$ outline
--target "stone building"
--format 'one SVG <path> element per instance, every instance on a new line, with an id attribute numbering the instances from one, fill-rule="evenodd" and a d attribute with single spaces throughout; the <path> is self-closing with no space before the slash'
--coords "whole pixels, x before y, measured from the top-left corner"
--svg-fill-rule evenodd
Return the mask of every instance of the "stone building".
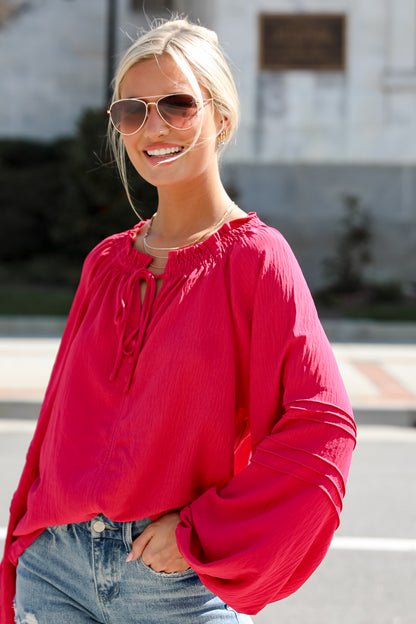
<path id="1" fill-rule="evenodd" d="M 232 65 L 241 98 L 241 124 L 235 144 L 230 145 L 223 162 L 224 180 L 235 189 L 241 206 L 248 210 L 254 210 L 281 230 L 293 246 L 312 289 L 323 284 L 322 262 L 333 254 L 345 195 L 353 196 L 371 214 L 373 239 L 368 277 L 379 282 L 399 280 L 410 286 L 415 283 L 416 255 L 416 0 L 215 0 L 117 0 L 116 47 L 119 55 L 149 17 L 179 11 L 216 30 Z M 0 25 L 0 136 L 27 136 L 47 139 L 72 132 L 81 109 L 106 105 L 107 12 L 110 1 L 98 0 L 1 0 Z"/>

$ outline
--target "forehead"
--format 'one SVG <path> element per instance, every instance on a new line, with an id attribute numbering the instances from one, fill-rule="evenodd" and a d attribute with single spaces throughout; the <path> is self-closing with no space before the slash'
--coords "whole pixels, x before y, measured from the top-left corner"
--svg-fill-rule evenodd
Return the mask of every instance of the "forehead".
<path id="1" fill-rule="evenodd" d="M 140 61 L 131 67 L 124 76 L 120 86 L 120 96 L 123 98 L 136 97 L 142 97 L 183 92 L 193 92 L 189 81 L 177 64 L 170 56 L 166 55 L 159 57 Z"/>

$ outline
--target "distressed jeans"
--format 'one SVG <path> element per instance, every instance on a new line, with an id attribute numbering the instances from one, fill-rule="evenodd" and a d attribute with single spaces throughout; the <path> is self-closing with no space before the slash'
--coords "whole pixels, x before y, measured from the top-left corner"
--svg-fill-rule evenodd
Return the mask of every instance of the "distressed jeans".
<path id="1" fill-rule="evenodd" d="M 252 622 L 249 616 L 238 614 L 204 586 L 191 568 L 183 572 L 169 574 L 156 572 L 144 564 L 141 559 L 126 563 L 126 557 L 132 546 L 133 541 L 149 523 L 149 519 L 132 522 L 114 522 L 101 515 L 87 522 L 49 527 L 23 552 L 18 561 L 15 606 L 16 624 L 182 624 L 220 624 L 233 623 L 248 624 Z"/>

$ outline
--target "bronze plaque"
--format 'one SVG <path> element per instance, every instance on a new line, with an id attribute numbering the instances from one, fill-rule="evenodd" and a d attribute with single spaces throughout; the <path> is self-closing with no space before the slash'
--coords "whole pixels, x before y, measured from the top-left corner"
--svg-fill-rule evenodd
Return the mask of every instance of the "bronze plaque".
<path id="1" fill-rule="evenodd" d="M 260 19 L 260 65 L 261 69 L 286 70 L 324 70 L 341 71 L 345 69 L 346 27 L 346 15 L 330 14 L 261 14 Z"/>

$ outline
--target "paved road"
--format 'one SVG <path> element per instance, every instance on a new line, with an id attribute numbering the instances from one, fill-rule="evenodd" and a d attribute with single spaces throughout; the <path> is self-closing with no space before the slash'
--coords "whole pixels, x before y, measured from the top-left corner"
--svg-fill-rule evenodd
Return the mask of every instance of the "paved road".
<path id="1" fill-rule="evenodd" d="M 414 593 L 416 578 L 416 498 L 415 494 L 416 472 L 416 430 L 400 427 L 363 427 L 359 427 L 359 441 L 351 469 L 348 490 L 341 526 L 325 561 L 304 587 L 291 597 L 268 607 L 253 619 L 256 624 L 416 624 Z M 7 521 L 7 511 L 11 495 L 15 487 L 34 425 L 32 421 L 0 420 L 0 539 Z"/>
<path id="2" fill-rule="evenodd" d="M 416 430 L 363 427 L 359 431 L 359 441 L 352 464 L 341 525 L 326 559 L 307 583 L 295 594 L 289 598 L 266 608 L 254 619 L 256 624 L 416 624 L 416 612 L 414 595 L 416 580 Z"/>

